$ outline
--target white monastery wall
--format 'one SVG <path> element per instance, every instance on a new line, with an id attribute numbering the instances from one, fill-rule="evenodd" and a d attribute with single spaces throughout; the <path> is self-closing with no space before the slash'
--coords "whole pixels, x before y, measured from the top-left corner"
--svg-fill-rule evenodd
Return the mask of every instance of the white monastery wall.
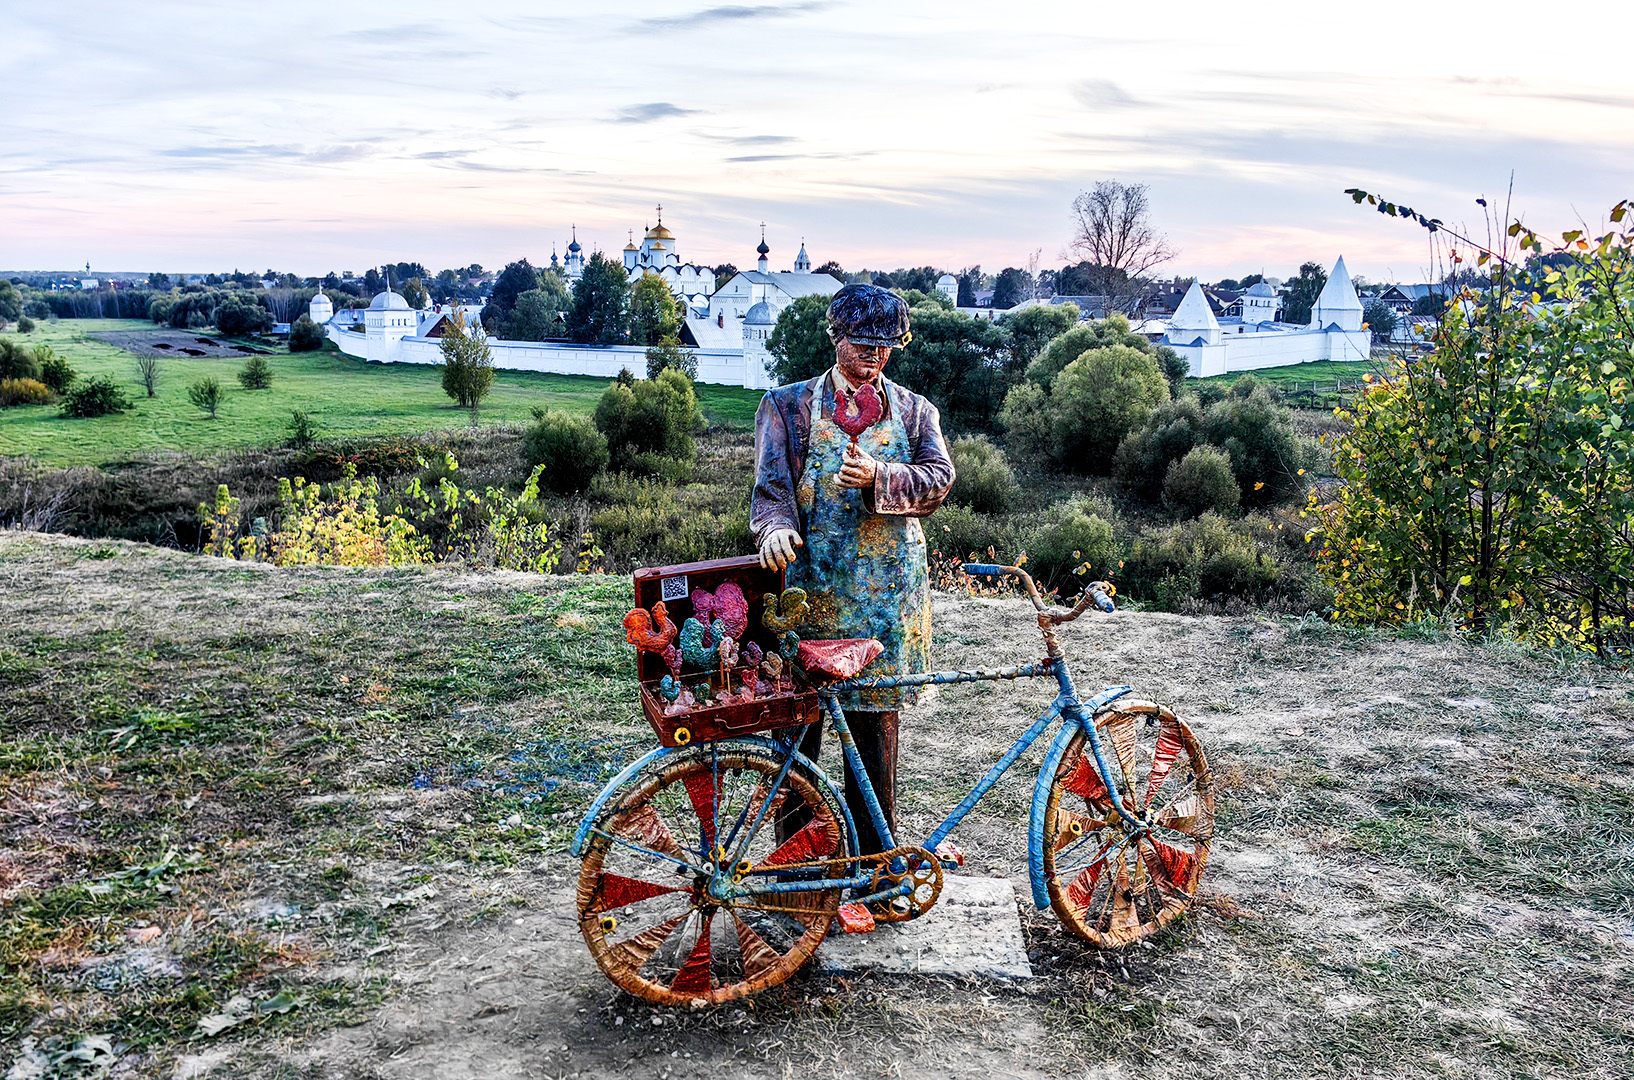
<path id="1" fill-rule="evenodd" d="M 646 377 L 646 348 L 634 346 L 590 346 L 511 341 L 489 338 L 488 343 L 496 369 L 614 378 L 626 367 L 639 377 Z M 355 358 L 384 363 L 440 364 L 442 360 L 440 339 L 411 337 L 385 340 L 331 326 L 328 335 L 344 353 Z M 698 364 L 697 382 L 765 389 L 772 385 L 762 366 L 760 372 L 750 372 L 751 363 L 740 350 L 692 349 Z"/>
<path id="2" fill-rule="evenodd" d="M 1355 361 L 1368 359 L 1371 351 L 1371 337 L 1368 331 L 1350 332 L 1318 330 L 1232 334 L 1226 328 L 1219 345 L 1169 345 L 1188 360 L 1192 377 L 1205 377 L 1229 373 L 1292 365 L 1319 360 Z"/>

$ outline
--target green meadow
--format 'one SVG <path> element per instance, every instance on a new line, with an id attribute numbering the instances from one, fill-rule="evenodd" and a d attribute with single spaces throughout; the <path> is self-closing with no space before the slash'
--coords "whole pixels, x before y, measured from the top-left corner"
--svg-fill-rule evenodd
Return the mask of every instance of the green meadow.
<path id="1" fill-rule="evenodd" d="M 103 331 L 151 331 L 154 325 L 142 320 L 64 320 L 40 323 L 34 333 L 7 335 L 30 346 L 46 344 L 67 358 L 82 378 L 108 375 L 125 388 L 135 406 L 126 413 L 91 419 L 64 419 L 56 405 L 14 407 L 0 412 L 0 456 L 26 456 L 52 466 L 95 465 L 160 451 L 202 452 L 274 445 L 287 440 L 291 411 L 302 410 L 314 419 L 320 440 L 410 434 L 470 426 L 470 417 L 443 393 L 437 366 L 369 364 L 346 356 L 329 344 L 317 353 L 290 354 L 280 346 L 266 345 L 275 375 L 270 390 L 244 391 L 235 379 L 244 358 L 160 357 L 156 397 L 146 398 L 132 353 L 88 335 Z M 590 415 L 609 381 L 603 378 L 497 371 L 492 391 L 481 407 L 480 426 L 526 424 L 535 406 Z M 699 400 L 712 423 L 738 427 L 751 426 L 761 392 L 730 387 L 699 385 Z M 187 386 L 206 375 L 218 378 L 225 397 L 215 420 L 187 402 Z"/>

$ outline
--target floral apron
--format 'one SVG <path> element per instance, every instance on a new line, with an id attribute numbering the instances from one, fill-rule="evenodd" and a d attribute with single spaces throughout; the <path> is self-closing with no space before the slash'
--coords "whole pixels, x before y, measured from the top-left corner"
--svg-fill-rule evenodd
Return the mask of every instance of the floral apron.
<path id="1" fill-rule="evenodd" d="M 786 572 L 786 585 L 807 589 L 810 609 L 800 634 L 810 639 L 875 638 L 883 644 L 885 652 L 865 669 L 864 676 L 921 673 L 929 668 L 931 610 L 925 539 L 917 517 L 873 514 L 865 505 L 862 490 L 840 486 L 839 475 L 851 438 L 831 420 L 835 407 L 832 379 L 825 377 L 820 401 L 813 412 L 808 453 L 795 496 L 804 522 L 804 549 Z M 905 428 L 894 411 L 858 436 L 858 448 L 881 462 L 912 463 L 914 453 Z M 856 691 L 840 698 L 845 710 L 890 711 L 917 701 L 913 689 Z"/>

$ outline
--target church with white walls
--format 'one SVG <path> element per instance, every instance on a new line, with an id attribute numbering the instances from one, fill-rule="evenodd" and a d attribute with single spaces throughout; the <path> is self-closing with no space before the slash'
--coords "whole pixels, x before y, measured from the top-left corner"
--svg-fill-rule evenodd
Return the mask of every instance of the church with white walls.
<path id="1" fill-rule="evenodd" d="M 1243 296 L 1241 317 L 1216 317 L 1197 281 L 1193 282 L 1169 321 L 1167 330 L 1158 341 L 1189 360 L 1192 377 L 1203 377 L 1298 364 L 1317 360 L 1356 361 L 1371 357 L 1371 332 L 1364 327 L 1362 306 L 1341 255 L 1313 306 L 1309 324 L 1299 325 L 1277 321 L 1278 297 L 1264 282 L 1251 287 Z"/>
<path id="2" fill-rule="evenodd" d="M 774 270 L 763 224 L 754 270 L 738 272 L 717 291 L 712 268 L 682 262 L 676 235 L 664 225 L 660 205 L 656 224 L 644 230 L 643 240 L 637 245 L 632 234 L 623 252 L 623 265 L 632 283 L 647 272 L 660 276 L 682 304 L 682 344 L 692 350 L 698 363 L 698 381 L 763 389 L 772 387 L 768 341 L 782 311 L 801 296 L 832 297 L 844 284 L 832 275 L 814 273 L 803 241 L 790 270 Z M 343 353 L 374 363 L 441 363 L 441 336 L 454 307 L 414 311 L 399 293 L 388 290 L 374 297 L 366 310 L 336 312 L 321 290 L 313 299 L 308 313 Z M 575 345 L 561 342 L 528 342 L 489 338 L 495 368 L 612 377 L 622 368 L 642 372 L 646 364 L 644 347 Z M 564 259 L 552 252 L 551 265 L 574 283 L 583 277 L 587 257 L 573 227 Z M 480 320 L 481 306 L 463 309 L 467 326 Z"/>

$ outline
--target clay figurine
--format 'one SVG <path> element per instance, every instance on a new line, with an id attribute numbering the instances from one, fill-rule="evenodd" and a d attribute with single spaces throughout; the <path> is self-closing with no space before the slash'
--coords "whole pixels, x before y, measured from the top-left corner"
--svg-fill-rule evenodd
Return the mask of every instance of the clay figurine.
<path id="1" fill-rule="evenodd" d="M 661 601 L 654 605 L 650 613 L 638 607 L 627 613 L 623 620 L 627 641 L 646 651 L 661 653 L 673 642 L 677 635 L 677 627 L 669 620 L 666 605 Z"/>
<path id="2" fill-rule="evenodd" d="M 763 597 L 762 623 L 768 629 L 778 632 L 792 630 L 801 625 L 805 618 L 808 608 L 807 592 L 800 588 L 788 588 L 780 595 L 766 592 Z"/>

